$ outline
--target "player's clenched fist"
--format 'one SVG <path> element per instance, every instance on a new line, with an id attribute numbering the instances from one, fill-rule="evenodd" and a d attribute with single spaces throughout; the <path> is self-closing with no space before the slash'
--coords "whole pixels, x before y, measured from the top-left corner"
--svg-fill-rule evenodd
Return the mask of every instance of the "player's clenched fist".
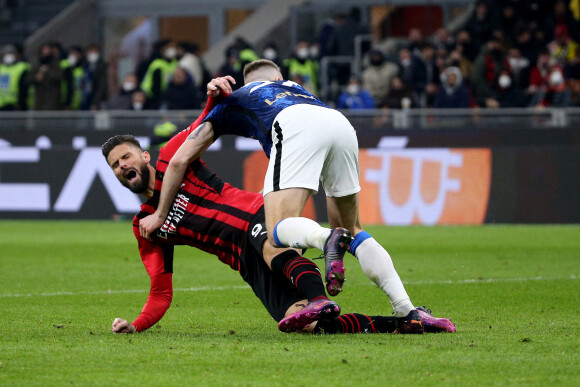
<path id="1" fill-rule="evenodd" d="M 113 322 L 112 327 L 112 331 L 115 333 L 132 333 L 136 332 L 136 328 L 132 324 L 125 320 L 120 318 L 116 318 Z"/>
<path id="2" fill-rule="evenodd" d="M 220 93 L 220 91 L 226 95 L 230 95 L 233 91 L 230 84 L 236 84 L 236 82 L 232 76 L 226 75 L 228 76 L 215 78 L 210 81 L 207 85 L 207 95 L 211 97 L 217 97 Z"/>

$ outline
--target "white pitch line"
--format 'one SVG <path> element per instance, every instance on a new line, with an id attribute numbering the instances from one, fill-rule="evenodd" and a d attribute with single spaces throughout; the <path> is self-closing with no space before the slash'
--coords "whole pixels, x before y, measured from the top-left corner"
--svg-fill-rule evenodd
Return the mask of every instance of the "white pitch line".
<path id="1" fill-rule="evenodd" d="M 119 294 L 142 293 L 148 293 L 149 289 L 125 289 L 117 290 L 107 289 L 109 290 L 95 291 L 87 291 L 73 292 L 67 291 L 44 293 L 24 293 L 4 294 L 0 294 L 0 298 L 23 297 L 37 297 L 64 296 L 72 295 L 70 296 L 83 295 L 100 295 Z M 231 286 L 211 287 L 207 286 L 203 287 L 177 288 L 173 288 L 174 292 L 177 291 L 189 292 L 212 291 L 246 289 L 250 289 L 249 285 L 243 285 L 239 286 Z"/>
<path id="2" fill-rule="evenodd" d="M 571 275 L 564 277 L 544 277 L 540 276 L 534 277 L 526 277 L 504 278 L 484 278 L 472 279 L 458 280 L 436 281 L 402 281 L 406 285 L 434 285 L 457 284 L 487 283 L 510 282 L 544 281 L 565 280 L 573 280 L 580 279 L 580 276 Z"/>
<path id="3" fill-rule="evenodd" d="M 542 281 L 573 280 L 580 279 L 580 276 L 574 275 L 563 277 L 543 277 L 539 276 L 535 277 L 496 278 L 486 278 L 458 280 L 430 281 L 402 281 L 406 285 L 435 285 L 470 284 L 479 284 L 506 282 L 519 282 Z M 87 291 L 75 292 L 67 291 L 44 293 L 24 293 L 0 294 L 0 298 L 42 297 L 59 296 L 94 295 L 124 294 L 137 293 L 148 293 L 149 289 L 137 289 L 115 290 L 110 289 L 99 291 Z M 174 292 L 191 292 L 212 291 L 231 290 L 250 289 L 249 285 L 238 285 L 234 286 L 227 286 L 213 287 L 209 286 L 184 288 L 174 288 Z M 374 285 L 371 281 L 370 285 Z"/>

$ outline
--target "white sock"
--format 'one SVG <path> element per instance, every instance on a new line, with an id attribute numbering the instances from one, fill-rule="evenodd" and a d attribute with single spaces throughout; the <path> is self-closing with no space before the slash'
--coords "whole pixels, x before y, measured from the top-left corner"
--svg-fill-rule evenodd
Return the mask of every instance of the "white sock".
<path id="1" fill-rule="evenodd" d="M 415 308 L 411 302 L 402 282 L 395 269 L 391 258 L 387 251 L 372 237 L 368 233 L 364 232 L 367 239 L 359 238 L 363 241 L 355 244 L 355 249 L 354 253 L 357 258 L 365 274 L 383 290 L 389 298 L 393 307 L 395 316 L 400 317 L 404 317 Z M 354 241 L 351 247 L 353 247 Z"/>
<path id="2" fill-rule="evenodd" d="M 331 230 L 327 228 L 322 227 L 316 222 L 310 219 L 302 217 L 293 217 L 284 219 L 277 224 L 274 230 L 274 239 L 279 246 L 283 246 L 297 248 L 316 248 L 322 251 L 326 240 L 330 234 Z"/>

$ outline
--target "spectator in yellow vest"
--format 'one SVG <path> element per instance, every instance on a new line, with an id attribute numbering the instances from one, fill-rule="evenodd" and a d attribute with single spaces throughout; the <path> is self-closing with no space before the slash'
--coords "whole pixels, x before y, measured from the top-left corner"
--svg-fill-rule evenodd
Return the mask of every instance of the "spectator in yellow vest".
<path id="1" fill-rule="evenodd" d="M 235 41 L 234 46 L 238 51 L 239 56 L 239 60 L 236 65 L 242 72 L 245 65 L 256 60 L 260 59 L 250 44 L 246 40 L 241 37 L 237 37 Z"/>
<path id="2" fill-rule="evenodd" d="M 294 55 L 290 58 L 285 60 L 284 63 L 283 74 L 286 79 L 292 79 L 299 75 L 304 82 L 300 85 L 311 93 L 316 95 L 318 91 L 318 77 L 319 67 L 318 62 L 310 57 L 309 43 L 307 41 L 301 40 L 296 45 L 294 49 Z"/>
<path id="3" fill-rule="evenodd" d="M 175 43 L 169 40 L 161 49 L 162 57 L 152 61 L 148 68 L 143 80 L 141 83 L 141 88 L 146 94 L 150 105 L 154 108 L 159 108 L 161 104 L 161 100 L 163 93 L 166 89 L 173 74 L 178 65 L 177 57 L 177 49 Z"/>
<path id="4" fill-rule="evenodd" d="M 83 49 L 79 46 L 73 46 L 69 49 L 68 58 L 61 60 L 61 68 L 63 69 L 62 98 L 63 105 L 65 110 L 80 110 L 81 108 L 83 93 L 82 83 L 84 75 L 84 56 Z"/>
<path id="5" fill-rule="evenodd" d="M 27 106 L 28 86 L 26 82 L 26 75 L 30 69 L 30 65 L 22 59 L 21 53 L 17 47 L 13 45 L 6 45 L 2 51 L 2 56 L 0 66 L 0 110 L 26 110 Z"/>

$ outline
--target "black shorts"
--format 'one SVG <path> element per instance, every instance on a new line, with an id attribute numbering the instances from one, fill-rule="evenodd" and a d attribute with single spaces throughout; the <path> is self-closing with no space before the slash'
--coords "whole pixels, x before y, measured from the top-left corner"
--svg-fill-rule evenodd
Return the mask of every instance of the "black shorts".
<path id="1" fill-rule="evenodd" d="M 278 273 L 273 273 L 263 259 L 262 248 L 263 244 L 267 243 L 267 231 L 266 231 L 264 210 L 263 206 L 253 217 L 248 230 L 246 244 L 242 250 L 240 261 L 240 273 L 242 277 L 251 287 L 256 295 L 261 301 L 275 321 L 279 321 L 284 317 L 287 310 L 290 306 L 306 298 L 287 278 Z"/>

